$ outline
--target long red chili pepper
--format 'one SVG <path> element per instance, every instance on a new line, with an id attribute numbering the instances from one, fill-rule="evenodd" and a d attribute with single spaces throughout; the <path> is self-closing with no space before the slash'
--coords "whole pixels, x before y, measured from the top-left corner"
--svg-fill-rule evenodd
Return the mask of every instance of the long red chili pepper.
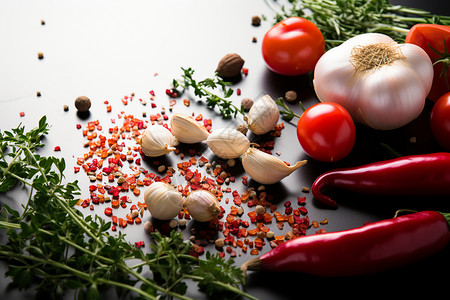
<path id="1" fill-rule="evenodd" d="M 337 169 L 326 172 L 319 176 L 312 185 L 312 192 L 316 200 L 326 205 L 336 207 L 337 203 L 328 196 L 323 194 L 322 190 L 329 188 L 338 188 L 353 192 L 370 194 L 385 195 L 421 196 L 422 195 L 450 195 L 450 153 L 441 152 L 439 153 L 406 156 L 389 160 L 372 163 L 358 167 Z"/>
<path id="2" fill-rule="evenodd" d="M 303 236 L 287 241 L 263 255 L 245 263 L 240 267 L 244 272 L 251 270 L 293 271 L 320 276 L 355 276 L 379 272 L 415 262 L 439 252 L 447 246 L 450 240 L 450 233 L 449 229 L 450 215 L 432 211 L 422 211 L 372 223 L 361 227 L 343 231 Z"/>

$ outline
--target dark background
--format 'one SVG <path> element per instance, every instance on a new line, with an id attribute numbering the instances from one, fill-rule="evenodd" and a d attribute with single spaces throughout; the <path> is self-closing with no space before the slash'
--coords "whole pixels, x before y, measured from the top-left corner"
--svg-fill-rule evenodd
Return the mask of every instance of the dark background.
<path id="1" fill-rule="evenodd" d="M 250 74 L 232 87 L 242 89 L 242 95 L 234 98 L 237 104 L 244 97 L 256 98 L 266 93 L 276 99 L 289 90 L 296 90 L 300 99 L 307 107 L 317 102 L 307 76 L 285 77 L 274 74 L 266 68 L 260 53 L 260 44 L 265 33 L 272 25 L 273 12 L 263 0 L 203 1 L 27 1 L 0 1 L 0 130 L 16 127 L 21 123 L 31 129 L 44 114 L 52 127 L 43 153 L 66 158 L 68 180 L 79 180 L 83 192 L 89 184 L 87 177 L 70 173 L 78 157 L 84 153 L 82 136 L 74 124 L 86 124 L 91 120 L 100 120 L 107 126 L 112 115 L 106 113 L 104 100 L 111 102 L 114 117 L 122 110 L 141 116 L 143 111 L 150 113 L 156 112 L 163 105 L 168 106 L 165 89 L 170 87 L 171 79 L 181 77 L 181 67 L 192 67 L 198 79 L 212 76 L 219 60 L 227 53 L 239 53 L 245 60 L 245 66 Z M 268 187 L 269 191 L 276 193 L 280 204 L 289 199 L 294 202 L 298 196 L 306 196 L 310 220 L 329 219 L 329 224 L 323 227 L 329 232 L 357 227 L 369 221 L 375 221 L 391 217 L 398 208 L 441 210 L 449 208 L 447 199 L 400 199 L 343 194 L 336 194 L 340 208 L 333 210 L 318 206 L 310 194 L 301 193 L 302 186 L 310 187 L 315 178 L 325 170 L 340 166 L 351 166 L 389 158 L 379 143 L 387 143 L 403 154 L 425 153 L 441 150 L 432 137 L 428 125 L 431 103 L 428 102 L 423 114 L 415 121 L 400 129 L 387 132 L 379 132 L 357 125 L 357 142 L 353 152 L 345 159 L 335 164 L 320 163 L 308 158 L 301 149 L 295 135 L 296 120 L 286 124 L 281 137 L 276 139 L 274 152 L 281 151 L 280 159 L 290 162 L 308 159 L 308 164 L 278 184 Z M 246 288 L 249 293 L 262 299 L 297 299 L 308 296 L 321 298 L 340 295 L 361 297 L 405 295 L 426 289 L 430 296 L 446 289 L 449 276 L 441 271 L 450 266 L 448 246 L 445 251 L 421 262 L 385 273 L 354 278 L 319 278 L 302 274 L 254 272 L 249 276 Z M 176 105 L 173 112 L 200 113 L 213 119 L 213 128 L 241 124 L 242 119 L 224 121 L 214 112 L 206 108 L 202 102 L 191 101 L 191 106 Z M 440 14 L 450 14 L 449 1 L 391 1 L 410 7 L 422 8 Z M 148 99 L 150 90 L 155 90 L 158 107 L 154 110 L 135 101 L 126 107 L 121 106 L 121 97 L 133 93 L 139 98 Z M 7 290 L 8 279 L 1 279 L 0 284 L 0 299 L 30 299 L 33 290 L 20 292 Z M 74 99 L 81 95 L 89 96 L 93 102 L 88 118 L 80 118 L 73 105 Z M 7 195 L 0 195 L 0 202 L 18 208 L 24 200 L 21 190 Z M 124 231 L 132 242 L 147 238 L 141 227 L 128 227 Z M 268 18 L 258 28 L 250 25 L 252 15 L 263 15 Z M 235 259 L 238 265 L 252 257 L 248 254 Z M 37 52 L 44 52 L 44 60 L 37 59 Z M 5 242 L 5 235 L 0 230 L 0 242 Z M 4 273 L 6 266 L 0 262 L 0 273 Z M 55 146 L 61 146 L 62 152 L 53 152 Z M 175 163 L 177 159 L 169 155 L 168 161 Z M 300 105 L 292 105 L 295 111 L 300 112 Z M 69 112 L 63 111 L 63 105 L 69 105 Z M 416 137 L 417 143 L 410 143 L 410 137 Z M 199 297 L 193 287 L 191 296 Z M 267 245 L 263 252 L 270 250 Z"/>

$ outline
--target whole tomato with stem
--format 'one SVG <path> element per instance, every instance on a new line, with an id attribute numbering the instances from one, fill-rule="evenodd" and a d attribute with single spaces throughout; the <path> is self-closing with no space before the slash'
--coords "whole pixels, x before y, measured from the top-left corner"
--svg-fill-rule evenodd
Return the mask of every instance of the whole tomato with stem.
<path id="1" fill-rule="evenodd" d="M 308 156 L 319 161 L 328 162 L 335 162 L 344 158 L 351 152 L 354 146 L 356 137 L 356 131 L 354 122 L 351 116 L 343 106 L 337 103 L 331 102 L 322 102 L 314 105 L 306 109 L 300 117 L 297 126 L 297 133 L 298 139 L 303 149 Z"/>
<path id="2" fill-rule="evenodd" d="M 445 150 L 450 151 L 450 91 L 440 97 L 434 104 L 432 110 L 430 118 L 430 127 L 433 135 L 437 141 Z"/>
<path id="3" fill-rule="evenodd" d="M 433 84 L 427 98 L 436 102 L 441 96 L 450 91 L 450 55 L 449 51 L 450 47 L 450 26 L 433 24 L 415 24 L 409 31 L 405 39 L 405 43 L 412 43 L 421 47 L 428 55 L 433 62 L 434 70 Z"/>
<path id="4" fill-rule="evenodd" d="M 313 70 L 318 60 L 325 53 L 325 42 L 322 33 L 314 23 L 301 17 L 290 17 L 274 25 L 265 35 L 262 42 L 262 55 L 269 69 L 276 73 L 283 75 L 293 76 L 305 74 Z"/>

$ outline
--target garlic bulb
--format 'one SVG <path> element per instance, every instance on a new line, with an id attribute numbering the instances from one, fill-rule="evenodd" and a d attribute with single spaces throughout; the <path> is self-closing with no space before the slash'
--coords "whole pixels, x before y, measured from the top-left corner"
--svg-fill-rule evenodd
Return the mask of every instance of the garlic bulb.
<path id="1" fill-rule="evenodd" d="M 167 154 L 174 150 L 178 142 L 173 135 L 168 129 L 161 125 L 153 125 L 147 127 L 144 132 L 141 138 L 140 142 L 142 149 L 143 153 L 147 156 L 152 157 L 157 157 L 162 155 Z"/>
<path id="2" fill-rule="evenodd" d="M 376 33 L 368 33 L 351 38 L 339 46 L 328 51 L 321 57 L 316 65 L 314 73 L 314 87 L 318 98 L 323 102 L 327 101 L 336 102 L 345 107 L 352 116 L 355 122 L 359 122 L 375 129 L 386 130 L 398 128 L 417 118 L 424 108 L 425 100 L 431 87 L 433 76 L 433 68 L 431 60 L 424 50 L 413 44 L 398 44 L 388 36 Z"/>
<path id="3" fill-rule="evenodd" d="M 206 141 L 209 148 L 219 157 L 225 159 L 237 158 L 241 156 L 250 146 L 250 142 L 248 138 L 242 133 L 234 128 L 222 128 L 213 131 L 208 137 Z"/>
<path id="4" fill-rule="evenodd" d="M 277 106 L 274 100 L 270 96 L 266 94 L 255 102 L 250 109 L 248 114 L 245 118 L 249 129 L 255 134 L 260 135 L 264 134 L 274 129 L 279 119 L 279 111 Z"/>
<path id="5" fill-rule="evenodd" d="M 307 160 L 299 161 L 295 165 L 289 166 L 282 160 L 274 156 L 264 152 L 258 149 L 251 147 L 242 155 L 242 164 L 244 169 L 249 176 L 253 179 L 262 184 L 273 184 L 280 181 L 284 178 L 289 175 L 296 170 L 307 163 Z"/>
<path id="6" fill-rule="evenodd" d="M 215 195 L 210 192 L 206 190 L 195 190 L 188 195 L 185 200 L 184 205 L 186 209 L 189 213 L 192 218 L 200 222 L 206 222 L 211 220 L 219 215 L 221 211 L 218 201 Z"/>
<path id="7" fill-rule="evenodd" d="M 204 126 L 201 125 L 190 116 L 179 113 L 172 115 L 170 122 L 171 129 L 173 134 L 179 142 L 191 144 L 200 142 L 206 140 L 209 135 L 209 133 Z"/>
<path id="8" fill-rule="evenodd" d="M 172 185 L 162 182 L 154 182 L 148 186 L 144 193 L 144 199 L 148 209 L 153 217 L 160 220 L 169 220 L 177 216 L 179 212 L 183 209 L 183 200 L 182 196 Z"/>

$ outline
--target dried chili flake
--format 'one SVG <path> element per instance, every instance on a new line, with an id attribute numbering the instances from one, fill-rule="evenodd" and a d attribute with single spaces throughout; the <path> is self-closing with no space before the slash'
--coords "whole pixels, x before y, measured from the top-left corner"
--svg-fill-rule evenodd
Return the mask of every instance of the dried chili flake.
<path id="1" fill-rule="evenodd" d="M 112 208 L 108 207 L 104 209 L 106 210 L 104 211 L 105 215 L 110 216 L 112 215 Z"/>
<path id="2" fill-rule="evenodd" d="M 298 208 L 299 212 L 303 215 L 305 215 L 309 212 L 308 211 L 306 207 L 300 207 Z"/>

